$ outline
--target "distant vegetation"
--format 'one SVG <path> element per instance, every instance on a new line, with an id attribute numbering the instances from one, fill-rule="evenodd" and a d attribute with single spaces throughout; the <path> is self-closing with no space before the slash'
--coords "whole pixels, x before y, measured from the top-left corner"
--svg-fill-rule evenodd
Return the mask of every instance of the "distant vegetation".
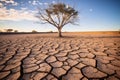
<path id="1" fill-rule="evenodd" d="M 18 31 L 19 30 L 9 29 L 3 29 L 5 30 L 0 30 L 1 33 L 17 33 Z"/>
<path id="2" fill-rule="evenodd" d="M 36 33 L 37 31 L 36 30 L 32 30 L 32 33 Z"/>
<path id="3" fill-rule="evenodd" d="M 53 33 L 53 31 L 49 31 L 47 32 Z"/>
<path id="4" fill-rule="evenodd" d="M 14 30 L 12 29 L 4 29 L 6 33 L 7 32 L 12 32 Z"/>
<path id="5" fill-rule="evenodd" d="M 14 30 L 15 33 L 19 32 L 17 31 L 19 30 Z"/>

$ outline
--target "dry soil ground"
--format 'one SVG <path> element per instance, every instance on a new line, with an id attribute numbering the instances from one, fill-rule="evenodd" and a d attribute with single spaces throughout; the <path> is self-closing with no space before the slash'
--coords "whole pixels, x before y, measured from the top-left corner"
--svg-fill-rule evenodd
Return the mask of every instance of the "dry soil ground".
<path id="1" fill-rule="evenodd" d="M 77 33 L 65 33 L 63 34 L 67 37 L 62 38 L 54 37 L 58 35 L 53 33 L 51 34 L 20 34 L 4 35 L 0 35 L 0 80 L 119 80 L 120 78 L 120 35 L 118 34 L 94 33 L 95 34 L 83 33 L 85 34 Z"/>

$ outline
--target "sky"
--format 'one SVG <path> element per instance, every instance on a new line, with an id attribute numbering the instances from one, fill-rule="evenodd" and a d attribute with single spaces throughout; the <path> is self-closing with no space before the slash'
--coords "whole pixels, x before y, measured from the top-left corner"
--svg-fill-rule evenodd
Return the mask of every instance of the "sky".
<path id="1" fill-rule="evenodd" d="M 42 7 L 40 8 L 47 7 L 49 4 L 54 3 L 61 2 L 73 7 L 79 12 L 79 19 L 77 22 L 78 25 L 74 25 L 68 24 L 63 27 L 62 31 L 72 32 L 89 31 L 116 31 L 120 30 L 120 0 L 0 0 L 0 30 L 3 31 L 6 29 L 12 29 L 17 30 L 20 32 L 30 32 L 33 30 L 40 32 L 57 31 L 57 29 L 53 26 L 49 24 L 40 24 L 40 20 L 34 16 L 38 13 L 37 7 Z"/>

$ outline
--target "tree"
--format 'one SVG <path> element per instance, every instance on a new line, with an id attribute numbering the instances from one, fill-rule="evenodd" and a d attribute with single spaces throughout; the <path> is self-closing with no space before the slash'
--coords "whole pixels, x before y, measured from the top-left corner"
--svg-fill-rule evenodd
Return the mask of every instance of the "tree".
<path id="1" fill-rule="evenodd" d="M 58 29 L 58 36 L 61 37 L 62 37 L 61 31 L 63 27 L 64 26 L 69 23 L 74 24 L 78 17 L 78 11 L 77 11 L 73 8 L 63 3 L 55 3 L 57 4 L 52 4 L 48 5 L 48 7 L 44 9 L 38 8 L 39 13 L 38 13 L 36 17 L 38 18 L 45 23 L 47 22 L 48 23 L 54 26 Z"/>
<path id="2" fill-rule="evenodd" d="M 37 31 L 36 30 L 32 30 L 32 33 L 36 33 Z"/>
<path id="3" fill-rule="evenodd" d="M 19 30 L 14 30 L 15 33 L 19 32 L 17 31 Z"/>
<path id="4" fill-rule="evenodd" d="M 14 30 L 12 29 L 5 29 L 6 32 L 12 32 Z"/>

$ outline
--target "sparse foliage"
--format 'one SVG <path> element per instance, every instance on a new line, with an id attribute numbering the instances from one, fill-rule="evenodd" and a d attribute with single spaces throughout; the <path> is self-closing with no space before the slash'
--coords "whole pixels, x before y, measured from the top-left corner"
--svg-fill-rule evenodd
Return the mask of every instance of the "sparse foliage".
<path id="1" fill-rule="evenodd" d="M 59 37 L 62 37 L 61 31 L 63 27 L 64 26 L 69 23 L 74 24 L 78 17 L 78 11 L 77 11 L 73 8 L 63 3 L 57 3 L 55 4 L 50 4 L 47 8 L 43 9 L 39 8 L 39 13 L 37 14 L 37 18 L 38 18 L 42 21 L 46 23 L 46 22 L 54 26 L 58 29 L 58 33 Z"/>
<path id="2" fill-rule="evenodd" d="M 12 29 L 5 29 L 6 32 L 12 32 L 14 30 Z"/>

